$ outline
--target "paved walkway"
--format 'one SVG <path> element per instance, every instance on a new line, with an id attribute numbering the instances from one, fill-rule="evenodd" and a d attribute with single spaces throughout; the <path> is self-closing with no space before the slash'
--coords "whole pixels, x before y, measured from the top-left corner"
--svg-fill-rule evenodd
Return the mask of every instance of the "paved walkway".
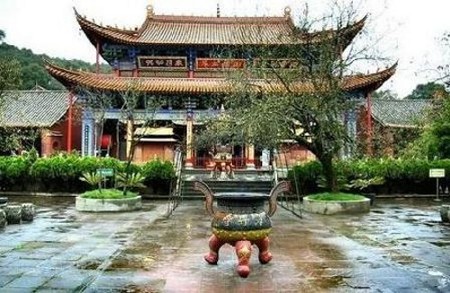
<path id="1" fill-rule="evenodd" d="M 0 235 L 0 292 L 450 292 L 450 227 L 440 223 L 436 204 L 432 201 L 379 201 L 370 214 L 359 216 L 331 216 L 305 215 L 302 220 L 281 208 L 273 218 L 273 229 L 271 248 L 274 258 L 270 264 L 260 265 L 254 252 L 251 262 L 252 272 L 247 279 L 240 279 L 235 272 L 236 256 L 231 246 L 223 246 L 218 266 L 210 266 L 203 261 L 203 255 L 207 250 L 207 241 L 210 231 L 210 220 L 204 211 L 202 201 L 184 201 L 169 220 L 160 217 L 166 209 L 165 202 L 146 202 L 142 211 L 130 213 L 106 214 L 80 213 L 74 210 L 74 199 L 34 198 L 39 207 L 37 217 L 33 223 L 8 226 Z"/>

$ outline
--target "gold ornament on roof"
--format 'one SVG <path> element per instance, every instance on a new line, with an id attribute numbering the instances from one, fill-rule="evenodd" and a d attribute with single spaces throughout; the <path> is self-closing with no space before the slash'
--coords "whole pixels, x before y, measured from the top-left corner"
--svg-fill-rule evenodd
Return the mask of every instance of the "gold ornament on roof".
<path id="1" fill-rule="evenodd" d="M 291 17 L 291 10 L 290 6 L 286 6 L 284 10 L 284 16 L 287 17 Z"/>

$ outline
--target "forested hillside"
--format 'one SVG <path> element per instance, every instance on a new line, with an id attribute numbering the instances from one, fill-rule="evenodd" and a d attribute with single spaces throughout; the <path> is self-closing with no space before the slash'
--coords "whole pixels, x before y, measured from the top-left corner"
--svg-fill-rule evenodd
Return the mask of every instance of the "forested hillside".
<path id="1" fill-rule="evenodd" d="M 15 46 L 4 43 L 0 43 L 0 59 L 9 60 L 15 59 L 20 63 L 22 83 L 20 89 L 31 89 L 37 84 L 47 89 L 64 89 L 64 87 L 56 80 L 49 75 L 45 69 L 43 60 L 46 59 L 50 60 L 56 64 L 69 69 L 71 68 L 76 70 L 81 69 L 87 71 L 95 71 L 95 65 L 79 60 L 69 60 L 58 58 L 51 58 L 44 54 L 39 55 L 35 54 L 29 49 L 20 49 Z M 101 65 L 101 72 L 106 72 L 110 71 L 109 65 Z"/>

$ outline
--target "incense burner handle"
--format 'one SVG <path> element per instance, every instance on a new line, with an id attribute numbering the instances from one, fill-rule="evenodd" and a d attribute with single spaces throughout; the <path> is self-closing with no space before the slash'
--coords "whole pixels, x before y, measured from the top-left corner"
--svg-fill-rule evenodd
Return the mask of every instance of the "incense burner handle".
<path id="1" fill-rule="evenodd" d="M 277 209 L 277 197 L 280 193 L 289 191 L 290 187 L 289 182 L 285 181 L 281 181 L 274 187 L 272 189 L 269 196 L 269 209 L 268 213 L 267 213 L 269 217 L 273 216 Z"/>
<path id="2" fill-rule="evenodd" d="M 194 184 L 194 190 L 202 192 L 205 196 L 205 207 L 209 215 L 213 217 L 215 213 L 213 207 L 214 194 L 207 184 L 202 181 L 195 181 Z"/>

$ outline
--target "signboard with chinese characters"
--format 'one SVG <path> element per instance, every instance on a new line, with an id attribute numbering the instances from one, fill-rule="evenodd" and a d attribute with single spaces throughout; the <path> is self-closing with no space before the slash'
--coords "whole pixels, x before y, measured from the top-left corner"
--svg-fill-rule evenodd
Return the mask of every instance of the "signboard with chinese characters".
<path id="1" fill-rule="evenodd" d="M 253 66 L 257 68 L 268 69 L 266 68 L 285 69 L 298 69 L 300 68 L 300 64 L 299 60 L 293 59 L 255 59 L 253 62 Z"/>
<path id="2" fill-rule="evenodd" d="M 138 68 L 145 70 L 187 70 L 188 66 L 187 65 L 187 57 L 176 57 L 154 56 L 139 56 L 138 59 Z"/>
<path id="3" fill-rule="evenodd" d="M 244 69 L 246 66 L 246 60 L 244 59 L 236 59 L 214 58 L 197 58 L 196 61 L 196 69 L 199 70 L 209 70 L 232 69 Z"/>

